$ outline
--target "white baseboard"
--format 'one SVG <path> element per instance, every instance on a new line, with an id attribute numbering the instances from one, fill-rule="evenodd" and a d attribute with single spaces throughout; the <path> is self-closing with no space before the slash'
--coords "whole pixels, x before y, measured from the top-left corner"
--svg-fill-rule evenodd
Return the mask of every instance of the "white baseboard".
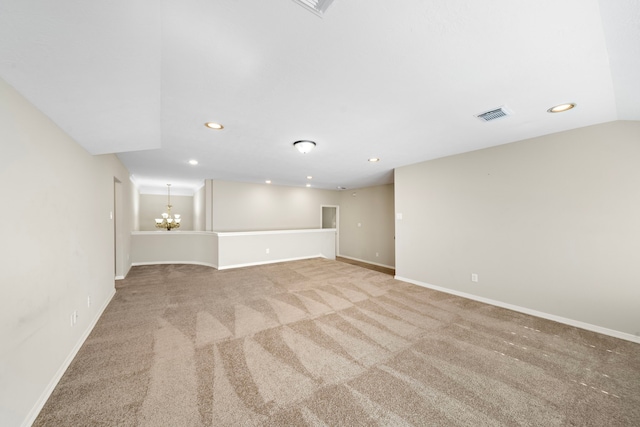
<path id="1" fill-rule="evenodd" d="M 586 330 L 606 335 L 640 344 L 640 337 L 627 333 L 610 329 L 576 320 L 554 315 L 523 307 L 462 292 L 437 286 L 431 284 L 397 276 L 395 276 L 395 279 L 431 289 L 454 295 L 473 300 L 530 315 L 564 324 Z"/>
<path id="2" fill-rule="evenodd" d="M 104 303 L 97 311 L 94 318 L 64 361 L 29 413 L 26 419 L 23 421 L 22 426 L 25 427 L 31 426 L 34 422 L 50 396 L 82 346 L 97 323 L 106 308 L 111 301 L 116 292 L 115 287 Z"/>
<path id="3" fill-rule="evenodd" d="M 218 269 L 217 265 L 209 263 L 189 261 L 158 261 L 156 262 L 142 262 L 132 263 L 132 266 L 158 265 L 183 264 L 196 265 L 200 265 L 214 268 Z"/>
<path id="4" fill-rule="evenodd" d="M 337 256 L 343 258 L 344 258 L 352 260 L 382 267 L 391 269 L 395 269 L 395 267 L 379 263 L 377 263 L 370 261 L 347 256 L 341 254 Z"/>
<path id="5" fill-rule="evenodd" d="M 293 261 L 317 258 L 322 258 L 333 259 L 321 254 L 317 255 L 293 258 L 279 259 L 249 263 L 236 264 L 220 266 L 213 264 L 200 262 L 186 261 L 173 261 L 151 262 L 143 262 L 133 263 L 132 266 L 158 265 L 163 264 L 169 265 L 170 264 L 180 264 L 201 265 L 211 267 L 220 270 L 230 269 L 254 266 Z"/>
<path id="6" fill-rule="evenodd" d="M 282 259 L 278 259 L 258 262 L 250 263 L 239 264 L 220 266 L 217 268 L 220 270 L 247 267 L 261 265 L 293 261 L 309 259 L 318 258 L 328 258 L 323 255 L 319 255 L 309 256 L 294 258 Z"/>
<path id="7" fill-rule="evenodd" d="M 126 277 L 132 266 L 131 262 L 127 267 L 125 273 L 124 271 L 124 275 L 119 275 L 115 276 L 115 280 L 124 280 Z"/>

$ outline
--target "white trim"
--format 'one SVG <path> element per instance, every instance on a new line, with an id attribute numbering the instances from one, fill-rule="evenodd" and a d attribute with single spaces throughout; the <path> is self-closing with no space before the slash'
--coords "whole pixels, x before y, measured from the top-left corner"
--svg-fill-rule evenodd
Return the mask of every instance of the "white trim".
<path id="1" fill-rule="evenodd" d="M 218 269 L 217 265 L 209 263 L 189 261 L 155 261 L 151 262 L 140 262 L 132 263 L 132 266 L 137 266 L 156 265 L 165 264 L 163 265 L 179 264 L 200 265 L 215 268 L 213 269 Z"/>
<path id="2" fill-rule="evenodd" d="M 170 231 L 162 230 L 155 230 L 153 231 L 131 231 L 131 235 L 190 235 L 212 235 L 217 233 L 207 231 L 195 231 L 185 230 L 187 231 L 175 230 Z"/>
<path id="3" fill-rule="evenodd" d="M 185 261 L 166 261 L 133 263 L 132 266 L 160 265 L 161 264 L 165 265 L 178 264 L 201 265 L 211 267 L 215 269 L 222 270 L 269 264 L 293 261 L 309 259 L 320 258 L 330 259 L 320 253 L 319 255 L 282 259 L 278 259 L 265 261 L 250 263 L 228 265 L 219 267 L 219 266 L 213 264 L 197 262 Z"/>
<path id="4" fill-rule="evenodd" d="M 123 276 L 115 276 L 115 280 L 124 280 L 125 277 Z"/>
<path id="5" fill-rule="evenodd" d="M 116 293 L 115 287 L 111 294 L 103 305 L 97 312 L 94 318 L 71 351 L 47 386 L 35 404 L 22 424 L 23 427 L 31 426 L 34 422 L 47 401 L 84 343 L 94 328 L 98 321 Z"/>
<path id="6" fill-rule="evenodd" d="M 130 271 L 132 267 L 132 263 L 131 265 L 130 261 L 124 275 L 124 278 L 126 278 L 126 277 Z"/>
<path id="7" fill-rule="evenodd" d="M 285 262 L 301 260 L 319 258 L 326 258 L 324 255 L 320 254 L 318 255 L 308 256 L 295 258 L 281 259 L 265 261 L 250 263 L 230 265 L 223 266 L 219 267 L 219 270 L 223 270 L 230 269 L 246 267 L 261 265 L 271 264 Z"/>
<path id="8" fill-rule="evenodd" d="M 243 236 L 263 235 L 284 234 L 291 234 L 314 233 L 331 232 L 335 233 L 337 229 L 317 229 L 313 228 L 313 229 L 286 230 L 278 230 L 256 231 L 250 231 L 228 232 L 212 232 L 220 237 Z"/>
<path id="9" fill-rule="evenodd" d="M 313 228 L 309 229 L 287 230 L 245 231 L 224 232 L 206 231 L 191 231 L 187 230 L 183 231 L 179 230 L 165 231 L 167 230 L 141 231 L 132 231 L 130 235 L 212 235 L 216 235 L 220 237 L 246 236 L 261 235 L 286 234 L 318 233 L 325 232 L 336 232 L 336 228 L 326 229 L 320 229 Z"/>
<path id="10" fill-rule="evenodd" d="M 339 257 L 348 259 L 369 264 L 378 266 L 395 270 L 395 267 L 378 263 L 373 262 L 366 260 L 356 258 L 347 256 L 341 254 L 336 256 Z"/>
<path id="11" fill-rule="evenodd" d="M 423 282 L 401 277 L 396 275 L 395 279 L 420 286 L 488 304 L 541 318 L 549 320 L 586 330 L 633 342 L 640 344 L 640 337 L 627 333 L 610 329 L 580 321 L 559 316 L 523 307 L 470 294 L 433 285 Z"/>

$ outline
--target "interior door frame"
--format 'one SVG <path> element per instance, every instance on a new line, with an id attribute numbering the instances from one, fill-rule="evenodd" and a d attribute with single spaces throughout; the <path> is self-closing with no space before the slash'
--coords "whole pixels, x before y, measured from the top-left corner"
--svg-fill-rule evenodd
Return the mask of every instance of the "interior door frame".
<path id="1" fill-rule="evenodd" d="M 122 228 L 122 206 L 123 202 L 122 191 L 122 182 L 115 177 L 114 176 L 113 209 L 111 213 L 111 218 L 113 223 L 114 241 L 114 276 L 115 280 L 120 280 L 124 279 L 124 272 L 125 270 L 123 257 L 124 257 Z"/>
<path id="2" fill-rule="evenodd" d="M 324 228 L 324 208 L 335 208 L 335 217 L 336 221 L 335 232 L 335 245 L 336 243 L 335 250 L 336 256 L 340 256 L 339 247 L 339 205 L 320 205 L 320 229 Z"/>

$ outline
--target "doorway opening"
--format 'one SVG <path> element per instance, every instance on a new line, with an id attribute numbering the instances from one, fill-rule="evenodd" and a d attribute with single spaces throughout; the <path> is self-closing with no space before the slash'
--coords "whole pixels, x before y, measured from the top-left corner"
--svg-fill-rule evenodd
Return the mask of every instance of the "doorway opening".
<path id="1" fill-rule="evenodd" d="M 114 240 L 114 276 L 115 280 L 120 280 L 124 279 L 124 267 L 123 256 L 124 252 L 122 246 L 123 242 L 122 235 L 122 184 L 118 179 L 114 177 L 114 191 L 113 210 L 111 216 L 113 222 Z"/>
<path id="2" fill-rule="evenodd" d="M 321 205 L 321 229 L 335 229 L 335 251 L 337 257 L 339 254 L 339 206 L 335 205 Z"/>

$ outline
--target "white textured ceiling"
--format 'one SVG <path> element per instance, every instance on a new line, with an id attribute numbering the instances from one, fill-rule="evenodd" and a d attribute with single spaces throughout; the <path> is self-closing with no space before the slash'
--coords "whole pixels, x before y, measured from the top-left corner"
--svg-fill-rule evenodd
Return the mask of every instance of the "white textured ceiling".
<path id="1" fill-rule="evenodd" d="M 169 182 L 176 193 L 191 191 L 205 179 L 262 182 L 269 178 L 274 184 L 304 186 L 310 174 L 315 188 L 358 187 L 392 182 L 394 167 L 612 120 L 640 120 L 640 2 L 635 0 L 425 1 L 335 0 L 322 19 L 290 0 L 184 0 L 178 1 L 118 0 L 99 2 L 73 0 L 0 0 L 0 74 L 92 154 L 117 153 L 143 191 L 164 190 Z M 515 115 L 484 124 L 473 115 L 503 105 L 508 106 Z M 317 149 L 301 156 L 291 145 L 298 139 L 314 139 Z M 563 114 L 547 114 L 548 107 L 565 102 L 577 102 L 578 108 Z M 208 120 L 222 123 L 226 129 L 217 132 L 203 127 Z M 378 164 L 367 163 L 369 156 L 382 158 Z M 187 163 L 191 158 L 200 161 L 194 168 Z"/>

